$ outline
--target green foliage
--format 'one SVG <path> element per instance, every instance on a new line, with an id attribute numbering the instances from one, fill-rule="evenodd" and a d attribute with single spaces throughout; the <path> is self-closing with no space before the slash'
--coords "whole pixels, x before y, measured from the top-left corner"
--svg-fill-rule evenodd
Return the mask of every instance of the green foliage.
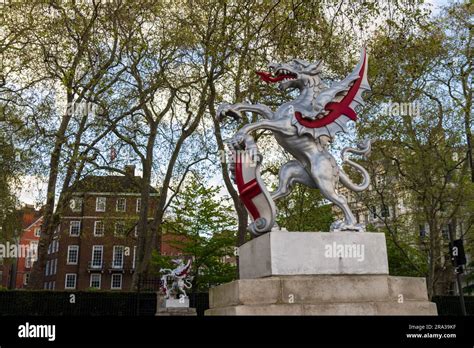
<path id="1" fill-rule="evenodd" d="M 418 277 L 425 276 L 427 272 L 427 267 L 426 258 L 419 248 L 415 241 L 410 242 L 405 240 L 403 241 L 395 240 L 390 234 L 386 233 L 387 247 L 389 270 L 390 275 L 399 276 L 405 276 Z"/>
<path id="2" fill-rule="evenodd" d="M 231 214 L 232 210 L 229 203 L 226 199 L 218 197 L 219 187 L 206 187 L 194 175 L 178 196 L 172 207 L 173 213 L 166 225 L 167 233 L 171 233 L 179 237 L 172 244 L 182 250 L 182 254 L 193 257 L 192 269 L 193 281 L 193 292 L 205 291 L 211 286 L 227 282 L 236 278 L 236 267 L 233 261 L 235 238 L 236 238 L 234 220 Z M 154 254 L 153 263 L 156 270 L 162 267 L 173 268 L 169 261 L 172 257 L 166 256 L 161 256 Z"/>
<path id="3" fill-rule="evenodd" d="M 285 228 L 289 231 L 329 231 L 330 226 L 333 221 L 332 210 L 332 205 L 326 204 L 318 190 L 311 189 L 301 185 L 296 185 L 290 195 L 281 200 L 277 201 L 278 214 L 277 221 L 278 225 Z"/>

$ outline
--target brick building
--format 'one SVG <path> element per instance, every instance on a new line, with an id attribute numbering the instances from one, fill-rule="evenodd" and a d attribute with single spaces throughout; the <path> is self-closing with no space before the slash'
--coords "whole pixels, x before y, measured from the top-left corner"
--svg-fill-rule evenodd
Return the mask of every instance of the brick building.
<path id="1" fill-rule="evenodd" d="M 113 290 L 130 290 L 132 278 L 135 267 L 135 263 L 137 239 L 137 224 L 142 203 L 140 198 L 141 184 L 142 178 L 134 175 L 135 166 L 126 166 L 126 176 L 90 176 L 83 179 L 74 187 L 69 206 L 64 213 L 49 248 L 44 278 L 44 288 L 51 290 L 85 290 L 90 289 Z M 154 188 L 150 187 L 149 215 L 151 219 L 154 210 L 158 194 Z M 179 254 L 179 250 L 172 250 L 174 254 Z M 162 246 L 163 249 L 170 250 L 168 246 Z"/>
<path id="2" fill-rule="evenodd" d="M 11 244 L 18 246 L 18 250 L 26 252 L 15 258 L 9 258 L 4 260 L 0 260 L 0 285 L 6 288 L 15 289 L 20 289 L 25 288 L 28 282 L 33 263 L 36 259 L 36 252 L 40 235 L 42 221 L 41 210 L 35 210 L 33 206 L 29 205 L 25 205 L 22 209 L 18 210 L 17 215 L 21 229 L 14 238 L 7 240 Z"/>

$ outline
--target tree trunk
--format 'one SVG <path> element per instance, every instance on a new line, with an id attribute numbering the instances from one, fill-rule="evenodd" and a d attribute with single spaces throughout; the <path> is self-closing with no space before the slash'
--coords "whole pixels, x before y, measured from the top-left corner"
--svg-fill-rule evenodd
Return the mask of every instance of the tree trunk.
<path id="1" fill-rule="evenodd" d="M 143 277 L 146 271 L 143 266 L 144 264 L 145 251 L 147 243 L 150 243 L 151 239 L 150 230 L 148 226 L 148 221 L 150 197 L 151 176 L 153 159 L 153 150 L 156 138 L 156 128 L 153 123 L 150 127 L 150 135 L 147 141 L 146 152 L 146 156 L 142 159 L 143 175 L 141 183 L 142 183 L 141 192 L 141 206 L 139 219 L 137 228 L 138 230 L 138 236 L 137 257 L 136 268 L 132 280 L 132 290 L 138 286 L 138 279 Z"/>
<path id="2" fill-rule="evenodd" d="M 56 188 L 59 170 L 62 148 L 66 140 L 65 135 L 67 129 L 71 118 L 71 116 L 66 110 L 66 113 L 63 117 L 59 128 L 56 134 L 54 147 L 50 157 L 50 169 L 47 190 L 47 197 L 46 204 L 44 208 L 43 223 L 41 229 L 41 235 L 38 245 L 37 260 L 34 264 L 29 281 L 28 288 L 35 289 L 43 289 L 43 275 L 45 270 L 47 251 L 53 235 L 56 224 L 54 211 L 55 205 Z M 72 94 L 69 94 L 67 98 L 67 105 L 71 105 L 73 98 Z"/>

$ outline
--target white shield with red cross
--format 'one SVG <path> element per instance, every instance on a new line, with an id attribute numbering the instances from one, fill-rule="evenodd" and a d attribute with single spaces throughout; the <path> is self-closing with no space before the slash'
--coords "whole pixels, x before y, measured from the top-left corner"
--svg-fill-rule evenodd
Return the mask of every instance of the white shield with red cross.
<path id="1" fill-rule="evenodd" d="M 234 162 L 233 171 L 235 181 L 239 194 L 240 199 L 246 208 L 253 221 L 248 227 L 250 232 L 255 235 L 260 235 L 270 231 L 275 224 L 276 208 L 274 202 L 270 194 L 266 188 L 260 175 L 260 169 L 262 157 L 259 153 L 253 137 L 246 135 L 241 150 L 231 149 Z"/>

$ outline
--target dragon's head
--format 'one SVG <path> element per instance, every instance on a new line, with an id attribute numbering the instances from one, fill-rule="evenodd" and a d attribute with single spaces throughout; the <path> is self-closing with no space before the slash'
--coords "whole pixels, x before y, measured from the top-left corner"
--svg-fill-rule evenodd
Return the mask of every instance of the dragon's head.
<path id="1" fill-rule="evenodd" d="M 183 264 L 183 260 L 179 259 L 172 259 L 171 262 L 176 265 L 180 265 Z"/>
<path id="2" fill-rule="evenodd" d="M 279 82 L 279 89 L 284 90 L 291 88 L 295 88 L 301 90 L 307 87 L 311 87 L 320 84 L 320 79 L 319 75 L 321 71 L 321 66 L 320 62 L 310 63 L 304 60 L 294 59 L 286 63 L 270 63 L 268 66 L 269 72 L 256 72 L 264 82 L 273 83 Z"/>

